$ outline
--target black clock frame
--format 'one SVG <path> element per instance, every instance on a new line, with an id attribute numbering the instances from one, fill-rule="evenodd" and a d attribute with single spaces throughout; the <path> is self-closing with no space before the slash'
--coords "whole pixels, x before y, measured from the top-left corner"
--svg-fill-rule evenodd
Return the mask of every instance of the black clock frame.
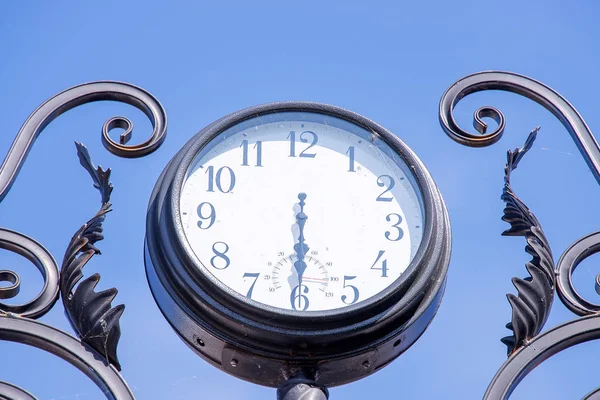
<path id="1" fill-rule="evenodd" d="M 278 102 L 253 107 L 233 113 L 212 123 L 197 134 L 171 160 L 156 183 L 148 208 L 145 256 L 147 277 L 157 304 L 178 335 L 197 353 L 214 365 L 237 377 L 262 385 L 278 387 L 294 377 L 303 376 L 323 386 L 334 386 L 354 381 L 374 372 L 395 359 L 418 339 L 434 317 L 443 295 L 450 255 L 450 227 L 446 207 L 434 182 L 422 163 L 404 143 L 388 130 L 366 118 L 342 108 L 311 102 Z M 179 198 L 182 185 L 197 154 L 214 139 L 226 130 L 250 118 L 276 114 L 288 111 L 315 113 L 339 118 L 362 127 L 373 134 L 373 140 L 380 139 L 399 155 L 409 168 L 422 195 L 425 224 L 423 238 L 417 254 L 403 275 L 385 290 L 370 299 L 345 308 L 328 311 L 303 312 L 276 308 L 247 299 L 225 286 L 209 273 L 202 273 L 203 267 L 186 241 L 179 215 Z"/>

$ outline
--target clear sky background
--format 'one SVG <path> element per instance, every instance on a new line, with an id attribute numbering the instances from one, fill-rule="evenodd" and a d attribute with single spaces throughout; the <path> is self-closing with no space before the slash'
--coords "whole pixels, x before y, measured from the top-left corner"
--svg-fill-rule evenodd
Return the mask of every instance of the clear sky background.
<path id="1" fill-rule="evenodd" d="M 77 159 L 73 140 L 84 141 L 96 163 L 113 169 L 113 210 L 105 225 L 106 239 L 98 244 L 104 254 L 90 262 L 86 271 L 102 273 L 101 288 L 116 286 L 120 290 L 116 302 L 126 304 L 119 352 L 124 376 L 139 399 L 275 399 L 275 391 L 238 380 L 205 363 L 177 338 L 153 301 L 145 277 L 142 252 L 147 202 L 156 179 L 167 162 L 195 132 L 222 116 L 245 107 L 278 100 L 308 100 L 335 104 L 365 115 L 393 131 L 415 151 L 431 171 L 448 205 L 454 238 L 447 290 L 437 317 L 421 339 L 394 363 L 366 379 L 331 390 L 331 400 L 376 399 L 479 399 L 507 355 L 500 341 L 512 313 L 504 294 L 515 291 L 509 279 L 525 275 L 524 239 L 499 236 L 508 225 L 501 221 L 503 205 L 500 199 L 506 148 L 520 146 L 533 127 L 543 125 L 536 143 L 513 176 L 515 190 L 539 217 L 557 258 L 577 238 L 600 228 L 600 189 L 564 128 L 553 116 L 535 103 L 512 94 L 496 92 L 473 95 L 461 102 L 455 113 L 464 128 L 470 128 L 473 110 L 490 103 L 506 112 L 506 136 L 495 146 L 482 149 L 465 148 L 448 139 L 438 124 L 438 102 L 445 89 L 462 76 L 485 69 L 507 70 L 529 75 L 553 87 L 575 105 L 591 127 L 600 131 L 598 96 L 600 92 L 598 3 L 593 1 L 450 1 L 424 2 L 335 1 L 170 2 L 100 1 L 0 2 L 0 154 L 5 154 L 22 123 L 41 102 L 68 87 L 91 80 L 123 80 L 143 87 L 156 95 L 168 111 L 168 139 L 156 153 L 141 159 L 121 159 L 104 150 L 100 140 L 100 126 L 110 116 L 124 114 L 135 122 L 134 142 L 143 140 L 151 129 L 143 114 L 128 106 L 105 103 L 86 105 L 60 117 L 41 134 L 9 195 L 0 205 L 0 226 L 26 233 L 42 243 L 60 260 L 72 233 L 99 209 L 99 197 Z M 105 397 L 81 372 L 59 359 L 23 345 L 0 343 L 0 379 L 21 385 L 43 400 L 90 400 Z M 588 343 L 555 356 L 528 376 L 512 397 L 518 399 L 578 399 L 599 384 L 597 371 L 600 343 Z M 0 251 L 0 266 L 17 269 L 24 279 L 20 303 L 40 289 L 41 281 L 35 268 L 16 255 Z M 597 255 L 582 264 L 575 277 L 577 288 L 589 299 L 594 300 L 593 279 L 600 270 Z M 72 333 L 59 303 L 42 321 Z M 574 318 L 557 299 L 546 329 Z"/>

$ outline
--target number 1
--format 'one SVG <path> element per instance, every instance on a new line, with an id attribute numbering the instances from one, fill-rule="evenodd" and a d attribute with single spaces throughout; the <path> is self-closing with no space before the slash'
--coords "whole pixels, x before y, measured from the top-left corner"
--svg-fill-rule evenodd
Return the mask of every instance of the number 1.
<path id="1" fill-rule="evenodd" d="M 349 155 L 349 168 L 348 172 L 355 172 L 354 165 L 354 146 L 351 146 L 347 149 L 349 150 L 345 153 Z"/>

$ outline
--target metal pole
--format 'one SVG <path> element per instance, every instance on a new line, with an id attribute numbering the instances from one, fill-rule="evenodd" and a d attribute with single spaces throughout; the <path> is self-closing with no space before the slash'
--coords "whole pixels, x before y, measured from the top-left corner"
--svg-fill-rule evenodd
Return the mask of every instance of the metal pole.
<path id="1" fill-rule="evenodd" d="M 283 383 L 277 390 L 277 400 L 328 400 L 329 396 L 328 390 L 313 380 L 307 378 L 303 375 L 299 375 Z"/>

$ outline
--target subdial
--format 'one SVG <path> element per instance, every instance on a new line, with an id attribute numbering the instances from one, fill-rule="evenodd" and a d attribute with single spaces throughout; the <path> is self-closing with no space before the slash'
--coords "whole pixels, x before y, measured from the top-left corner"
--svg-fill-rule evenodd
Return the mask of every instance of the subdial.
<path id="1" fill-rule="evenodd" d="M 272 291 L 278 291 L 282 290 L 290 293 L 290 303 L 294 309 L 299 309 L 303 310 L 310 309 L 308 305 L 311 298 L 322 297 L 327 297 L 327 290 L 330 280 L 329 273 L 327 269 L 326 264 L 320 261 L 315 257 L 309 255 L 304 260 L 306 264 L 306 268 L 300 281 L 297 271 L 293 264 L 299 259 L 295 253 L 282 258 L 274 264 L 271 274 Z"/>
<path id="2" fill-rule="evenodd" d="M 272 283 L 274 288 L 278 289 L 283 286 L 287 287 L 291 290 L 299 284 L 299 278 L 297 272 L 294 267 L 294 264 L 298 259 L 297 255 L 293 254 L 281 259 L 274 266 L 272 272 Z M 328 271 L 324 263 L 320 262 L 316 257 L 308 256 L 305 260 L 307 265 L 302 278 L 303 283 L 319 286 L 324 292 L 329 282 L 329 276 Z"/>

